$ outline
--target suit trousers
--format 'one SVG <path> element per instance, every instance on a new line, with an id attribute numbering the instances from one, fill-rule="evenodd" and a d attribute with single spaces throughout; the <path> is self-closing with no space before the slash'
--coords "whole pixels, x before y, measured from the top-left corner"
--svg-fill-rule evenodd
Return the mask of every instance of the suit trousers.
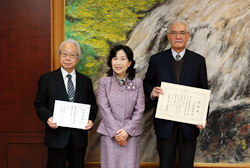
<path id="1" fill-rule="evenodd" d="M 174 165 L 176 157 L 176 151 L 178 148 L 179 158 L 179 163 L 181 168 L 193 168 L 194 159 L 196 146 L 196 138 L 194 139 L 188 139 L 186 138 L 180 123 L 176 122 L 175 121 L 173 128 L 172 133 L 169 138 L 165 139 L 161 138 L 157 136 L 157 147 L 160 160 L 160 168 L 174 168 Z"/>
<path id="2" fill-rule="evenodd" d="M 66 164 L 67 159 L 68 161 L 69 168 L 84 168 L 84 159 L 86 151 L 86 148 L 76 148 L 73 141 L 72 134 L 66 147 L 58 149 L 59 148 L 54 148 L 48 147 L 48 153 L 47 168 L 65 168 Z"/>

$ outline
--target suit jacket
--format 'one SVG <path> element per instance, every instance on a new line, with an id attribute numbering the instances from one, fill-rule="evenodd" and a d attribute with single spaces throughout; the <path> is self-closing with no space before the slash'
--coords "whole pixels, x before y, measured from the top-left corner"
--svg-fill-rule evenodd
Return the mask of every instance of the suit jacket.
<path id="1" fill-rule="evenodd" d="M 45 143 L 48 147 L 59 148 L 64 148 L 67 144 L 71 133 L 73 138 L 74 143 L 77 148 L 83 148 L 87 146 L 87 142 L 88 132 L 84 130 L 80 129 L 76 129 L 63 127 L 59 127 L 56 129 L 52 129 L 48 126 L 47 121 L 53 114 L 55 100 L 69 101 L 67 93 L 60 68 L 52 72 L 42 75 L 41 76 L 38 83 L 38 89 L 36 99 L 34 103 L 36 110 L 37 115 L 46 126 L 45 137 Z M 91 105 L 89 120 L 95 121 L 97 110 L 97 106 L 93 90 L 91 79 L 77 72 L 76 73 L 76 81 L 75 102 L 87 104 Z"/>
<path id="2" fill-rule="evenodd" d="M 113 74 L 113 76 L 101 78 L 98 82 L 97 100 L 102 119 L 97 131 L 102 134 L 107 136 L 114 137 L 119 129 L 123 128 L 130 136 L 137 136 L 141 134 L 142 130 L 140 126 L 140 122 L 143 115 L 144 110 L 145 106 L 145 99 L 142 80 L 138 79 L 131 80 L 127 78 L 125 86 L 120 86 L 116 80 L 116 78 Z M 134 89 L 131 88 L 134 87 Z"/>
<path id="3" fill-rule="evenodd" d="M 149 65 L 144 81 L 144 88 L 146 96 L 150 99 L 150 95 L 152 91 L 155 86 L 160 86 L 161 82 L 167 82 L 176 84 L 177 83 L 174 66 L 174 59 L 172 55 L 171 49 L 169 49 L 154 55 L 150 57 Z M 205 58 L 198 54 L 186 49 L 185 55 L 183 56 L 184 60 L 179 84 L 182 85 L 200 88 L 208 89 L 207 73 L 206 68 Z M 168 138 L 171 134 L 174 122 L 172 121 L 154 118 L 154 123 L 156 135 L 162 138 Z M 199 129 L 194 125 L 189 124 L 181 123 L 185 136 L 189 139 L 195 139 L 199 134 Z M 158 99 L 155 99 L 155 106 L 156 107 Z"/>

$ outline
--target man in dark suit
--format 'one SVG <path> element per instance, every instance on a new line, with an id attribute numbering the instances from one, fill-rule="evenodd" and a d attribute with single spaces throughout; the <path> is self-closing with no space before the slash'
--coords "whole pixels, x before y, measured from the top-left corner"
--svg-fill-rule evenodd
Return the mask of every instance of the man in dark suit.
<path id="1" fill-rule="evenodd" d="M 171 44 L 171 49 L 166 50 L 154 55 L 150 57 L 149 66 L 144 81 L 144 89 L 147 97 L 155 102 L 155 107 L 156 107 L 159 94 L 163 94 L 162 88 L 160 88 L 161 82 L 166 82 L 183 85 L 200 88 L 207 89 L 208 87 L 205 59 L 198 54 L 186 49 L 186 44 L 190 38 L 189 28 L 187 23 L 182 20 L 178 20 L 169 24 L 167 37 Z M 176 149 L 178 149 L 180 164 L 181 168 L 193 168 L 196 144 L 196 139 L 199 134 L 199 129 L 205 128 L 205 125 L 201 124 L 194 125 L 177 122 L 155 118 L 154 121 L 154 127 L 157 139 L 157 147 L 160 160 L 160 168 L 173 168 L 176 154 Z"/>
<path id="2" fill-rule="evenodd" d="M 96 117 L 97 107 L 91 79 L 77 72 L 75 68 L 81 56 L 81 50 L 77 41 L 69 39 L 61 43 L 58 53 L 61 66 L 60 68 L 52 72 L 50 72 L 41 76 L 38 83 L 38 89 L 36 99 L 34 103 L 37 115 L 46 126 L 45 139 L 45 144 L 48 148 L 48 153 L 47 168 L 65 168 L 66 160 L 68 160 L 69 166 L 71 168 L 84 168 L 84 158 L 86 151 L 88 136 L 88 130 L 90 130 Z M 83 129 L 78 129 L 62 127 L 58 127 L 57 123 L 53 122 L 53 112 L 55 100 L 59 100 L 68 101 L 87 104 L 91 105 L 88 123 Z"/>

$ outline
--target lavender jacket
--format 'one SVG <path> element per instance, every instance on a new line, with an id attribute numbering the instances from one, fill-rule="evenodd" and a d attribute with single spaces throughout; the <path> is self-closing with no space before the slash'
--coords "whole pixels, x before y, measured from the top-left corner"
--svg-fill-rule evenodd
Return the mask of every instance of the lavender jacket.
<path id="1" fill-rule="evenodd" d="M 135 78 L 132 81 L 129 79 L 126 80 L 126 84 L 124 86 L 120 86 L 116 80 L 116 78 L 113 74 L 113 76 L 105 77 L 101 78 L 98 82 L 97 100 L 99 108 L 102 118 L 102 120 L 97 130 L 97 132 L 107 136 L 114 137 L 119 129 L 123 128 L 130 136 L 137 136 L 141 134 L 142 130 L 140 126 L 140 122 L 142 118 L 145 107 L 145 102 L 144 95 L 143 84 L 142 80 Z"/>

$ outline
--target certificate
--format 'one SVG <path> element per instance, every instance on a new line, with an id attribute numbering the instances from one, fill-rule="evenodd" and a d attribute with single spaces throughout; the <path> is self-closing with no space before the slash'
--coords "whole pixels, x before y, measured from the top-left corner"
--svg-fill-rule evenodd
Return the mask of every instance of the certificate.
<path id="1" fill-rule="evenodd" d="M 158 101 L 155 118 L 156 117 L 157 118 L 169 120 L 186 123 L 197 125 L 199 123 L 203 123 L 204 126 L 206 122 L 206 120 L 208 107 L 211 91 L 209 90 L 197 88 L 186 86 L 162 82 L 161 87 L 163 91 L 163 95 L 160 95 Z"/>
<path id="2" fill-rule="evenodd" d="M 87 125 L 89 116 L 90 109 L 90 105 L 86 104 L 77 103 L 65 101 L 56 100 L 55 102 L 54 109 L 53 118 L 53 122 L 56 122 L 58 126 L 74 128 L 83 129 Z"/>

